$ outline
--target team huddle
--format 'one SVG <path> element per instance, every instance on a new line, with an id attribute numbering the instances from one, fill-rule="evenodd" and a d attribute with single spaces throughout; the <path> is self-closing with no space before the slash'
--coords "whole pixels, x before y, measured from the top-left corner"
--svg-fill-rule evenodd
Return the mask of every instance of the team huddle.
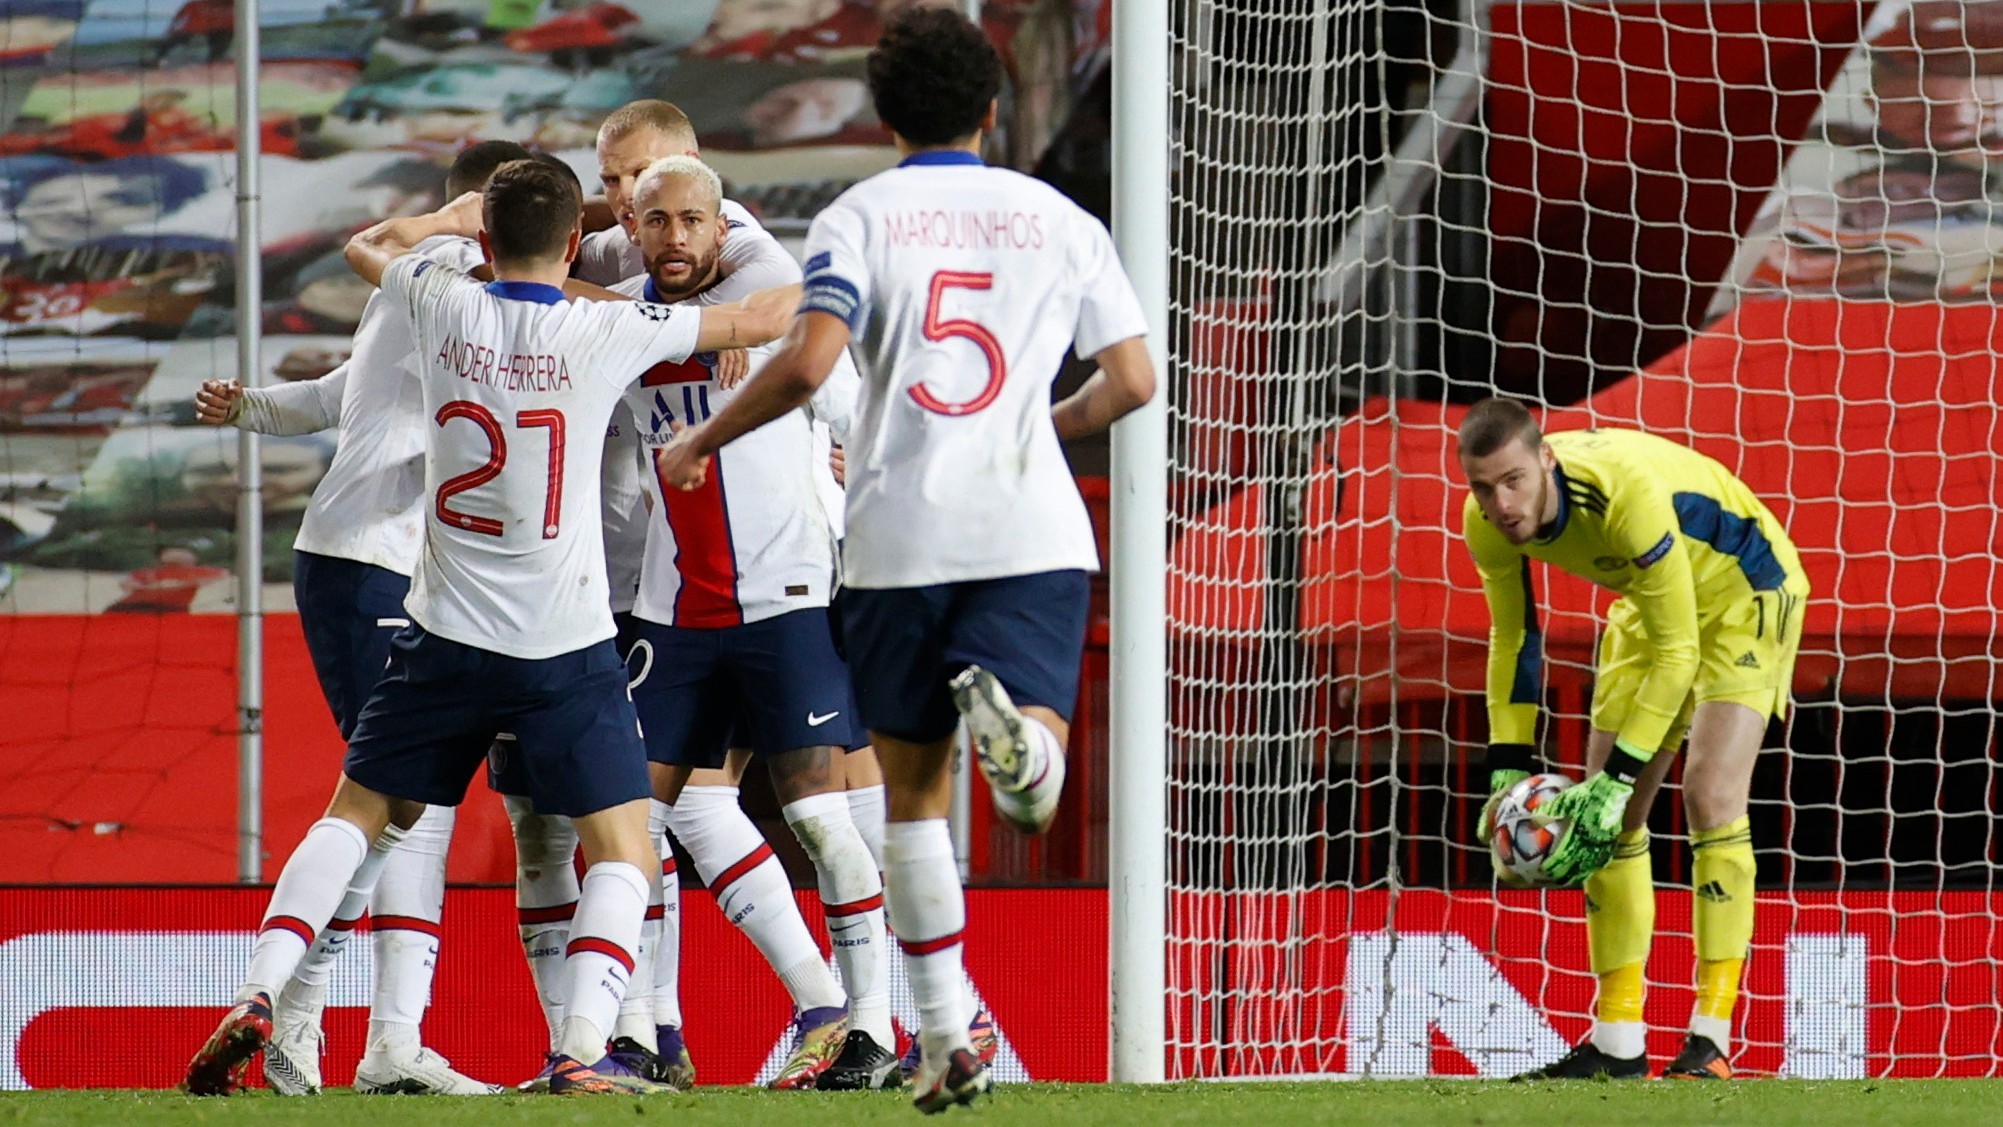
<path id="1" fill-rule="evenodd" d="M 681 1035 L 679 889 L 670 835 L 783 982 L 795 1006 L 795 1049 L 774 1087 L 861 1089 L 913 1083 L 919 1108 L 934 1113 L 985 1093 L 993 1023 L 974 1011 L 961 964 L 964 900 L 947 822 L 956 731 L 972 752 L 1005 819 L 1032 833 L 1049 826 L 1060 793 L 1097 548 L 1059 442 L 1104 428 L 1154 395 L 1143 313 L 1102 225 L 1046 184 L 981 163 L 980 139 L 993 125 L 1001 62 L 980 30 L 955 12 L 920 8 L 897 20 L 868 59 L 870 90 L 905 159 L 846 192 L 812 223 L 804 270 L 742 209 L 725 199 L 684 115 L 666 102 L 635 102 L 609 116 L 598 137 L 603 209 L 561 161 L 491 140 L 458 155 L 442 210 L 378 225 L 349 242 L 348 264 L 374 286 L 349 361 L 322 381 L 263 390 L 212 380 L 197 399 L 201 419 L 282 435 L 339 426 L 340 446 L 296 539 L 298 607 L 316 670 L 349 747 L 333 800 L 280 873 L 237 1000 L 187 1069 L 190 1093 L 230 1094 L 258 1054 L 279 1092 L 316 1093 L 327 970 L 365 911 L 372 916 L 378 973 L 359 1091 L 493 1093 L 422 1045 L 454 809 L 482 766 L 506 804 L 517 842 L 520 937 L 549 1026 L 549 1055 L 524 1089 L 560 1094 L 663 1091 L 694 1083 L 694 1061 Z M 788 822 L 814 865 L 840 975 L 829 972 L 774 853 L 736 801 L 747 755 L 766 761 Z M 894 933 L 921 1016 L 910 1059 L 900 1062 L 886 994 Z M 1025 236 L 932 242 L 899 237 L 908 216 L 939 214 L 966 231 L 999 214 Z M 1053 406 L 1049 391 L 1067 347 L 1099 368 L 1079 391 Z M 614 221 L 585 235 L 587 209 Z"/>

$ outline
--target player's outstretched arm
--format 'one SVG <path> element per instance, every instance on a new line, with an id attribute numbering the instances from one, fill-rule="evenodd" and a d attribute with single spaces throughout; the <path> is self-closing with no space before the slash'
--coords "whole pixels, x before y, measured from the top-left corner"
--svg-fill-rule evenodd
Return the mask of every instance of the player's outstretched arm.
<path id="1" fill-rule="evenodd" d="M 747 348 L 767 343 L 785 336 L 801 303 L 802 287 L 798 284 L 789 284 L 761 290 L 739 301 L 703 307 L 696 348 L 700 351 Z"/>
<path id="2" fill-rule="evenodd" d="M 437 211 L 421 215 L 387 220 L 363 231 L 351 238 L 345 249 L 345 257 L 352 269 L 372 285 L 379 285 L 384 271 L 395 259 L 410 252 L 426 238 L 441 235 L 456 235 L 472 239 L 481 231 L 481 194 L 470 191 Z"/>
<path id="3" fill-rule="evenodd" d="M 1060 440 L 1069 440 L 1104 431 L 1120 418 L 1151 401 L 1156 391 L 1156 374 L 1143 337 L 1132 337 L 1109 346 L 1093 357 L 1099 368 L 1078 390 L 1054 407 L 1051 414 Z"/>
<path id="4" fill-rule="evenodd" d="M 338 425 L 349 365 L 345 363 L 315 380 L 284 383 L 265 388 L 246 389 L 236 380 L 208 380 L 198 389 L 195 400 L 197 422 L 212 426 L 233 425 L 240 429 L 267 435 L 292 436 L 316 433 Z"/>
<path id="5" fill-rule="evenodd" d="M 832 314 L 810 310 L 798 316 L 780 349 L 722 410 L 701 424 L 681 431 L 659 456 L 657 464 L 663 484 L 687 491 L 702 485 L 710 456 L 730 441 L 809 402 L 832 371 L 850 341 L 849 325 Z M 719 306 L 704 310 L 705 317 Z"/>

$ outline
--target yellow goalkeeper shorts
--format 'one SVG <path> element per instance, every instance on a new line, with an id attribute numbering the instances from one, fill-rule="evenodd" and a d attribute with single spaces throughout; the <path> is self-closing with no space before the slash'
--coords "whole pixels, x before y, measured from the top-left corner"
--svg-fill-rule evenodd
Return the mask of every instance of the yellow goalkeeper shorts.
<path id="1" fill-rule="evenodd" d="M 1696 703 L 1722 701 L 1742 704 L 1765 716 L 1786 717 L 1800 637 L 1805 590 L 1756 591 L 1723 606 L 1715 615 L 1700 619 L 1699 667 L 1690 693 L 1666 734 L 1662 747 L 1672 751 L 1682 744 Z M 1654 663 L 1654 651 L 1636 607 L 1626 597 L 1614 600 L 1599 642 L 1591 714 L 1593 728 L 1617 732 L 1623 727 L 1630 707 Z"/>

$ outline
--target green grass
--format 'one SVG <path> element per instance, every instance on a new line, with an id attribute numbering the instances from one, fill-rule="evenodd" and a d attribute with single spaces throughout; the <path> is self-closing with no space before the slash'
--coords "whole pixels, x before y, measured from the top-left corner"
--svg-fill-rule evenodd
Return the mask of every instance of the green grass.
<path id="1" fill-rule="evenodd" d="M 1586 1127 L 1694 1127 L 1744 1123 L 1758 1127 L 1844 1127 L 1848 1125 L 1969 1124 L 1996 1122 L 2003 1103 L 2003 1081 L 1890 1081 L 1812 1082 L 1756 1080 L 1728 1083 L 1581 1083 L 1535 1085 L 1434 1081 L 1342 1083 L 1187 1084 L 1154 1088 L 1041 1084 L 1003 1087 L 975 1110 L 955 1109 L 937 1122 L 943 1127 L 1069 1127 L 1074 1124 L 1131 1127 L 1226 1124 L 1273 1127 L 1289 1125 L 1527 1127 L 1556 1123 Z M 862 1124 L 921 1122 L 905 1097 L 898 1094 L 781 1094 L 735 1087 L 659 1097 L 558 1099 L 515 1096 L 480 1099 L 386 1097 L 366 1100 L 344 1091 L 309 1100 L 284 1100 L 262 1093 L 221 1100 L 199 1100 L 156 1092 L 49 1092 L 0 1094 L 0 1124 L 231 1125 L 342 1125 L 372 1122 L 377 1127 L 627 1124 L 666 1120 L 678 1127 L 847 1127 Z"/>

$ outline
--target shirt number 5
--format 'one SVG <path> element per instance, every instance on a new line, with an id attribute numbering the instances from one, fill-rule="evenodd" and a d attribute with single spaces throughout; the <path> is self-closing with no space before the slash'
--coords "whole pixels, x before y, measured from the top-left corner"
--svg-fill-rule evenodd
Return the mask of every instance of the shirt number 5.
<path id="1" fill-rule="evenodd" d="M 971 320 L 940 318 L 940 307 L 944 293 L 951 288 L 992 289 L 993 277 L 991 273 L 941 271 L 932 275 L 923 331 L 927 341 L 941 341 L 955 336 L 971 340 L 985 356 L 989 371 L 986 383 L 972 399 L 956 403 L 941 399 L 922 383 L 909 388 L 909 394 L 924 409 L 948 416 L 964 416 L 978 412 L 991 405 L 1000 393 L 1006 374 L 1006 363 L 1000 343 L 987 328 Z"/>

